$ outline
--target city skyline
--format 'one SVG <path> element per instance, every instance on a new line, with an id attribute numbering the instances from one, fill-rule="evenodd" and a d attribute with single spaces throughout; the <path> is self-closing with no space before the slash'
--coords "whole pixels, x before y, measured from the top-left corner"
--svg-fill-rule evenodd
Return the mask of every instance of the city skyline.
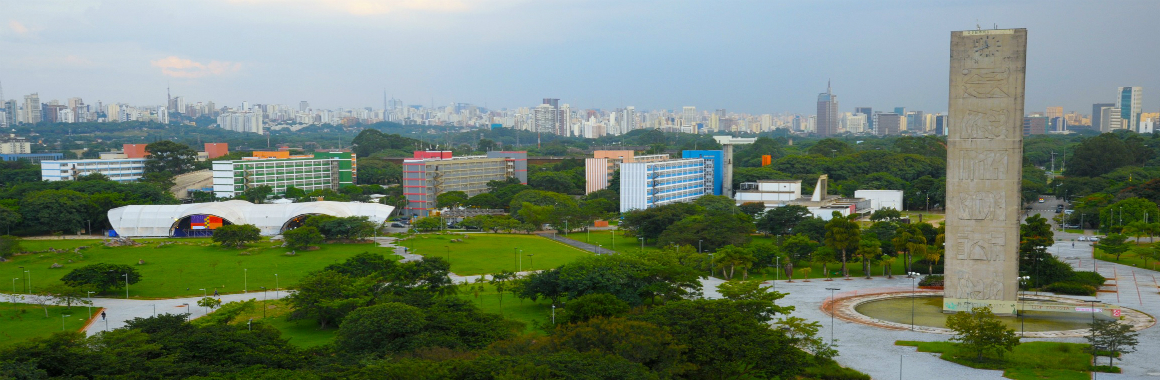
<path id="1" fill-rule="evenodd" d="M 886 109 L 898 106 L 938 112 L 946 109 L 945 86 L 946 38 L 951 29 L 1026 27 L 1033 47 L 1028 59 L 1028 110 L 1062 105 L 1066 110 L 1085 110 L 1095 103 L 1115 102 L 1115 87 L 1160 88 L 1160 80 L 1146 65 L 1160 58 L 1158 49 L 1116 37 L 1126 34 L 1148 35 L 1146 16 L 1160 9 L 1153 2 L 1118 2 L 1112 6 L 1074 2 L 999 2 L 939 4 L 900 2 L 887 4 L 835 3 L 830 4 L 736 3 L 724 8 L 702 3 L 582 2 L 549 5 L 517 1 L 438 2 L 237 0 L 180 4 L 90 1 L 55 4 L 8 2 L 0 33 L 0 69 L 7 99 L 37 91 L 43 99 L 74 97 L 137 104 L 162 104 L 166 85 L 190 99 L 210 99 L 221 104 L 259 103 L 294 104 L 304 99 L 321 108 L 353 108 L 380 105 L 383 91 L 407 104 L 440 105 L 461 102 L 497 109 L 535 106 L 544 97 L 557 98 L 577 109 L 680 109 L 683 105 L 753 114 L 789 112 L 809 115 L 825 81 L 831 77 L 847 113 L 855 107 Z M 1141 110 L 1155 112 L 1160 101 L 1144 96 Z M 882 17 L 908 20 L 906 28 L 882 23 Z M 1123 57 L 1114 70 L 1105 70 L 1108 56 Z M 261 41 L 291 41 L 270 45 Z"/>

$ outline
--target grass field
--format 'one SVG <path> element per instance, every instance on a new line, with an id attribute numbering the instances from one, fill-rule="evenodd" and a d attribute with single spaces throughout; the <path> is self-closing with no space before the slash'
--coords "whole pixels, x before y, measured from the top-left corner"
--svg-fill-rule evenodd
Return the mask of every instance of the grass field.
<path id="1" fill-rule="evenodd" d="M 214 244 L 207 239 L 173 239 L 143 240 L 144 245 L 136 247 L 104 247 L 99 240 L 27 240 L 20 242 L 25 251 L 43 251 L 49 248 L 68 249 L 63 253 L 38 253 L 18 255 L 6 262 L 0 263 L 0 281 L 0 286 L 10 291 L 8 282 L 15 278 L 16 292 L 25 291 L 20 282 L 29 277 L 33 292 L 47 285 L 59 283 L 59 279 L 73 269 L 92 263 L 110 263 L 134 265 L 143 277 L 140 282 L 129 287 L 129 297 L 146 299 L 184 297 L 201 295 L 203 287 L 211 294 L 215 289 L 221 293 L 238 293 L 244 289 L 255 290 L 265 287 L 270 289 L 292 287 L 304 274 L 363 252 L 374 252 L 391 255 L 391 249 L 376 247 L 373 243 L 353 244 L 323 244 L 320 250 L 299 252 L 294 256 L 286 256 L 286 249 L 267 241 L 254 244 L 245 250 L 226 248 Z M 109 292 L 108 297 L 125 297 L 124 289 Z M 90 246 L 77 255 L 70 249 L 79 246 Z M 160 241 L 169 241 L 177 243 L 157 248 Z M 62 264 L 63 268 L 49 269 L 55 263 Z M 25 275 L 19 267 L 23 267 L 30 272 Z M 137 265 L 138 260 L 144 260 L 145 265 Z"/>
<path id="2" fill-rule="evenodd" d="M 1150 259 L 1146 259 L 1137 255 L 1130 251 L 1121 254 L 1118 261 L 1114 255 L 1105 253 L 1098 248 L 1093 248 L 1093 258 L 1103 261 L 1110 262 L 1147 269 L 1155 271 L 1159 263 L 1155 260 Z M 1146 242 L 1142 242 L 1141 246 L 1146 245 Z M 1131 243 L 1134 241 L 1130 240 L 1128 241 Z"/>
<path id="3" fill-rule="evenodd" d="M 983 362 L 976 362 L 974 354 L 963 351 L 953 342 L 931 342 L 897 341 L 896 345 L 917 347 L 920 352 L 940 353 L 942 359 L 973 368 L 999 370 L 1004 370 L 1004 377 L 1019 380 L 1042 379 L 1057 379 L 1072 380 L 1091 379 L 1090 375 L 1092 356 L 1084 351 L 1089 345 L 1074 343 L 1042 342 L 1025 342 L 1015 347 L 1013 351 L 1007 353 L 1001 358 L 985 357 Z"/>
<path id="4" fill-rule="evenodd" d="M 484 234 L 466 234 L 470 236 L 461 242 L 450 242 L 450 239 L 462 239 L 465 234 L 420 234 L 399 244 L 408 247 L 414 253 L 426 256 L 449 257 L 452 272 L 461 275 L 471 275 L 497 273 L 503 270 L 516 271 L 524 271 L 554 268 L 592 254 L 585 251 L 535 235 L 499 234 Z"/>
<path id="5" fill-rule="evenodd" d="M 640 252 L 641 248 L 640 241 L 630 237 L 626 237 L 617 232 L 614 237 L 613 231 L 592 231 L 588 233 L 574 233 L 567 237 L 577 241 L 600 245 L 604 248 L 612 250 L 614 238 L 615 240 L 615 251 L 622 253 Z M 785 279 L 784 267 L 785 263 L 781 262 L 780 276 L 774 272 L 775 268 L 759 268 L 751 269 L 750 277 L 764 280 Z M 826 277 L 821 264 L 811 264 L 808 279 L 817 279 Z M 848 265 L 851 277 L 863 277 L 864 273 L 861 263 L 850 261 Z M 904 275 L 906 271 L 903 260 L 895 260 L 890 271 L 895 275 Z M 827 269 L 831 272 L 831 277 L 839 277 L 840 269 L 840 261 L 839 263 L 827 265 Z M 753 243 L 763 242 L 768 243 L 773 243 L 774 237 L 755 235 L 752 239 Z M 870 269 L 872 276 L 882 276 L 883 266 L 875 263 Z M 800 266 L 795 266 L 793 279 L 798 280 L 803 279 L 803 273 Z M 926 268 L 916 264 L 912 269 L 923 274 L 927 272 Z M 645 244 L 644 251 L 652 251 L 659 250 L 655 246 Z"/>
<path id="6" fill-rule="evenodd" d="M 36 337 L 45 337 L 55 332 L 66 331 L 77 331 L 83 327 L 88 318 L 87 307 L 75 306 L 70 309 L 60 306 L 48 306 L 48 317 L 45 317 L 45 310 L 37 305 L 4 303 L 0 302 L 0 343 L 0 347 L 17 343 Z"/>
<path id="7" fill-rule="evenodd" d="M 473 303 L 485 312 L 499 314 L 509 319 L 525 323 L 525 331 L 535 331 L 535 323 L 546 324 L 551 322 L 552 309 L 550 300 L 542 299 L 535 301 L 519 298 L 506 291 L 502 298 L 502 303 L 499 295 L 491 285 L 482 284 L 483 290 L 477 295 L 472 289 L 476 284 L 460 285 L 458 296 Z"/>

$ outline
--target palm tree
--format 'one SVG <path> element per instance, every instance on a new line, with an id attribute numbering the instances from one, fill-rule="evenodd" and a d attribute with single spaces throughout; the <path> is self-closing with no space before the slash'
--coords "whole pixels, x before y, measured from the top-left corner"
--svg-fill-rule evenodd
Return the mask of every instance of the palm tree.
<path id="1" fill-rule="evenodd" d="M 817 249 L 812 256 L 813 262 L 822 265 L 823 272 L 827 279 L 827 281 L 830 280 L 830 273 L 828 270 L 828 264 L 836 262 L 835 251 L 829 247 L 822 247 Z"/>
<path id="2" fill-rule="evenodd" d="M 888 279 L 893 279 L 892 268 L 893 263 L 897 260 L 897 257 L 883 254 L 880 260 L 885 264 L 886 268 L 885 271 Z"/>
<path id="3" fill-rule="evenodd" d="M 717 264 L 721 266 L 723 276 L 728 280 L 732 279 L 736 269 L 740 267 L 743 271 L 743 278 L 747 280 L 748 270 L 756 260 L 751 252 L 747 249 L 728 245 L 717 250 L 715 255 Z M 728 267 L 728 272 L 725 271 Z"/>
<path id="4" fill-rule="evenodd" d="M 863 263 L 864 274 L 866 279 L 871 279 L 871 274 L 870 267 L 871 261 L 875 260 L 881 253 L 881 243 L 876 239 L 872 237 L 866 237 L 861 241 L 855 254 L 860 256 Z"/>
<path id="5" fill-rule="evenodd" d="M 851 249 L 857 249 L 860 241 L 860 226 L 850 218 L 842 216 L 840 212 L 836 211 L 832 213 L 832 220 L 825 225 L 826 232 L 825 237 L 825 245 L 841 252 L 842 272 L 845 277 L 849 277 L 847 266 L 847 251 Z"/>

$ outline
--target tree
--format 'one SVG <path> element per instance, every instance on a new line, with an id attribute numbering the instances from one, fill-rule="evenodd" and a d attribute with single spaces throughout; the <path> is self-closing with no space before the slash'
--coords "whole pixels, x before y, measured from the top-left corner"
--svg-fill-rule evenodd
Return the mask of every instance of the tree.
<path id="1" fill-rule="evenodd" d="M 925 253 L 926 239 L 924 235 L 913 225 L 900 225 L 896 231 L 892 240 L 893 247 L 898 251 L 902 252 L 905 256 L 904 260 L 905 268 L 908 273 L 912 272 L 911 263 L 913 262 L 912 255 L 921 255 Z"/>
<path id="2" fill-rule="evenodd" d="M 811 261 L 811 256 L 817 247 L 817 243 L 811 240 L 806 235 L 798 234 L 787 238 L 783 244 L 783 250 L 788 254 L 793 261 Z"/>
<path id="3" fill-rule="evenodd" d="M 499 302 L 502 309 L 502 300 L 504 292 L 511 289 L 509 288 L 510 283 L 517 278 L 517 274 L 513 272 L 505 270 L 502 270 L 500 273 L 491 275 L 488 284 L 492 285 L 496 290 L 499 296 Z"/>
<path id="4" fill-rule="evenodd" d="M 892 208 L 883 208 L 874 211 L 871 215 L 870 218 L 871 221 L 896 221 L 900 219 L 902 215 L 900 211 Z"/>
<path id="5" fill-rule="evenodd" d="M 168 191 L 175 186 L 174 180 L 175 176 L 169 172 L 166 171 L 162 172 L 149 172 L 144 174 L 139 180 L 139 182 L 153 184 L 162 189 Z"/>
<path id="6" fill-rule="evenodd" d="M 739 211 L 743 212 L 751 217 L 755 218 L 764 212 L 766 208 L 764 202 L 746 202 L 739 206 L 738 207 Z"/>
<path id="7" fill-rule="evenodd" d="M 536 301 L 541 297 L 549 299 L 554 306 L 559 303 L 560 298 L 565 295 L 560 285 L 560 268 L 554 268 L 552 269 L 530 273 L 521 281 L 517 285 L 513 292 L 517 297 L 530 299 Z"/>
<path id="8" fill-rule="evenodd" d="M 688 369 L 689 365 L 684 361 L 681 354 L 686 348 L 663 328 L 648 322 L 628 320 L 621 318 L 605 318 L 597 317 L 582 323 L 561 326 L 548 338 L 554 351 L 574 350 L 581 353 L 596 352 L 605 352 L 648 367 L 648 369 L 664 378 L 672 378 Z"/>
<path id="9" fill-rule="evenodd" d="M 22 218 L 20 214 L 13 210 L 6 207 L 0 206 L 0 229 L 3 229 L 3 233 L 8 234 L 10 231 L 11 227 L 18 226 Z"/>
<path id="10" fill-rule="evenodd" d="M 870 279 L 871 277 L 871 273 L 870 266 L 872 261 L 874 261 L 882 255 L 881 244 L 875 237 L 863 234 L 855 253 L 860 259 L 862 261 L 865 278 Z"/>
<path id="11" fill-rule="evenodd" d="M 127 284 L 135 284 L 141 280 L 141 275 L 135 268 L 129 265 L 104 263 L 97 263 L 88 265 L 71 271 L 60 279 L 60 280 L 70 287 L 79 288 L 88 286 L 102 292 L 115 289 L 120 289 Z"/>
<path id="12" fill-rule="evenodd" d="M 216 308 L 222 304 L 221 300 L 211 297 L 205 297 L 198 300 L 197 304 L 198 306 L 212 310 Z"/>
<path id="13" fill-rule="evenodd" d="M 467 206 L 486 209 L 502 209 L 504 206 L 502 202 L 492 193 L 482 193 L 471 197 L 463 204 Z"/>
<path id="14" fill-rule="evenodd" d="M 727 245 L 717 250 L 714 257 L 715 264 L 722 270 L 722 277 L 728 280 L 732 279 L 736 269 L 740 268 L 743 272 L 743 279 L 747 279 L 748 270 L 756 260 L 752 252 L 748 249 L 731 245 Z"/>
<path id="15" fill-rule="evenodd" d="M 700 211 L 697 206 L 689 203 L 675 203 L 641 210 L 636 210 L 625 213 L 619 227 L 629 231 L 637 237 L 642 237 L 648 240 L 656 239 L 672 225 L 690 216 L 698 214 Z"/>
<path id="16" fill-rule="evenodd" d="M 22 248 L 20 244 L 20 239 L 14 236 L 8 235 L 0 236 L 0 261 L 6 260 L 14 254 L 22 251 Z"/>
<path id="17" fill-rule="evenodd" d="M 1135 221 L 1125 225 L 1122 231 L 1124 235 L 1135 237 L 1135 242 L 1138 246 L 1140 238 L 1141 238 L 1149 234 L 1150 225 L 1141 221 Z"/>
<path id="18" fill-rule="evenodd" d="M 73 304 L 82 305 L 90 305 L 93 303 L 86 299 L 88 295 L 87 290 L 92 288 L 91 286 L 79 287 L 74 287 L 61 283 L 59 284 L 53 284 L 44 289 L 43 292 L 51 297 L 57 306 L 64 306 L 70 310 Z"/>
<path id="19" fill-rule="evenodd" d="M 777 306 L 776 301 L 783 298 L 788 294 L 773 291 L 771 286 L 763 286 L 762 281 L 756 280 L 746 280 L 742 281 L 728 281 L 718 285 L 718 291 L 724 298 L 735 302 L 739 308 L 763 320 L 772 320 L 776 314 L 788 314 L 794 310 L 794 306 Z"/>
<path id="20" fill-rule="evenodd" d="M 837 251 L 832 248 L 823 246 L 816 249 L 810 257 L 810 261 L 817 264 L 821 264 L 822 266 L 823 275 L 830 281 L 831 274 L 828 269 L 828 265 L 839 261 L 837 256 L 839 255 Z"/>
<path id="21" fill-rule="evenodd" d="M 245 224 L 243 225 L 226 225 L 219 227 L 213 231 L 212 241 L 222 244 L 224 246 L 233 246 L 237 248 L 242 248 L 245 243 L 260 241 L 260 229 L 252 224 Z"/>
<path id="22" fill-rule="evenodd" d="M 771 235 L 782 235 L 789 234 L 798 223 L 812 217 L 812 213 L 806 207 L 798 205 L 788 205 L 771 209 L 765 212 L 757 221 L 757 229 Z"/>
<path id="23" fill-rule="evenodd" d="M 620 316 L 628 312 L 630 308 L 627 303 L 613 295 L 601 293 L 595 293 L 582 296 L 570 301 L 567 306 L 566 313 L 568 323 L 577 323 L 589 321 L 591 319 L 601 317 L 613 317 Z"/>
<path id="24" fill-rule="evenodd" d="M 442 225 L 442 220 L 438 217 L 432 216 L 428 216 L 416 220 L 412 222 L 412 227 L 421 231 L 432 231 L 441 229 Z"/>
<path id="25" fill-rule="evenodd" d="M 1010 351 L 1021 342 L 1013 329 L 1009 329 L 995 317 L 989 306 L 984 307 L 977 307 L 968 312 L 959 312 L 947 317 L 946 326 L 957 334 L 949 340 L 958 342 L 966 349 L 976 354 L 976 361 L 982 361 L 984 353 L 993 351 L 1000 356 L 1006 351 Z"/>
<path id="26" fill-rule="evenodd" d="M 198 155 L 197 151 L 186 145 L 167 140 L 160 141 L 148 144 L 145 149 L 148 153 L 148 158 L 145 164 L 145 173 L 152 173 L 167 172 L 173 175 L 179 175 L 193 170 L 196 164 Z"/>
<path id="27" fill-rule="evenodd" d="M 540 171 L 531 174 L 528 179 L 528 185 L 535 189 L 565 194 L 571 194 L 580 192 L 577 188 L 575 183 L 570 175 L 564 172 L 548 171 Z"/>
<path id="28" fill-rule="evenodd" d="M 353 279 L 347 275 L 331 270 L 326 270 L 311 273 L 299 281 L 297 290 L 286 298 L 293 310 L 288 318 L 292 320 L 303 319 L 314 319 L 319 323 L 320 329 L 324 329 L 331 325 L 340 323 L 347 314 L 365 304 L 371 297 L 360 292 Z"/>
<path id="29" fill-rule="evenodd" d="M 91 210 L 91 206 L 88 195 L 72 190 L 42 190 L 25 195 L 19 202 L 19 207 L 24 220 L 24 224 L 41 231 L 62 232 L 71 232 L 81 230 L 85 225 L 85 221 Z"/>
<path id="30" fill-rule="evenodd" d="M 849 218 L 842 216 L 840 212 L 834 211 L 832 214 L 832 219 L 826 225 L 825 243 L 827 247 L 832 248 L 841 252 L 842 271 L 843 275 L 848 278 L 849 274 L 847 266 L 847 250 L 857 249 L 860 243 L 860 225 Z"/>
<path id="31" fill-rule="evenodd" d="M 304 225 L 316 227 L 320 233 L 328 239 L 333 240 L 343 239 L 352 240 L 360 240 L 375 233 L 376 225 L 365 216 L 336 217 L 323 215 L 317 215 L 309 218 Z"/>
<path id="32" fill-rule="evenodd" d="M 324 242 L 324 236 L 314 227 L 307 227 L 303 226 L 283 233 L 283 238 L 286 243 L 288 248 L 295 250 L 304 249 L 310 246 L 318 245 Z"/>
<path id="33" fill-rule="evenodd" d="M 1126 240 L 1127 240 L 1127 236 L 1120 234 L 1115 234 L 1113 233 L 1102 239 L 1094 246 L 1107 254 L 1115 255 L 1117 261 L 1119 261 L 1122 254 L 1130 249 L 1130 247 Z"/>
<path id="34" fill-rule="evenodd" d="M 465 192 L 461 191 L 450 191 L 439 194 L 436 198 L 436 208 L 453 208 L 464 204 L 469 198 Z"/>
<path id="35" fill-rule="evenodd" d="M 746 214 L 733 214 L 718 212 L 690 216 L 676 222 L 669 226 L 657 239 L 657 244 L 662 246 L 671 244 L 682 245 L 701 245 L 704 250 L 712 251 L 728 245 L 743 246 L 748 244 L 754 231 L 753 223 Z"/>
<path id="36" fill-rule="evenodd" d="M 1108 352 L 1109 362 L 1109 366 L 1113 365 L 1113 359 L 1120 355 L 1117 353 L 1129 353 L 1134 352 L 1137 344 L 1139 333 L 1133 331 L 1132 325 L 1122 323 L 1117 320 L 1096 320 L 1089 324 L 1092 334 L 1084 337 L 1091 346 L 1093 356 L 1097 356 L 1100 351 Z"/>
<path id="37" fill-rule="evenodd" d="M 427 314 L 417 307 L 395 302 L 357 308 L 346 316 L 339 328 L 335 343 L 339 347 L 348 352 L 354 353 L 377 352 L 397 352 L 411 349 L 415 344 L 416 335 L 421 334 L 426 323 Z"/>
<path id="38" fill-rule="evenodd" d="M 264 203 L 267 198 L 274 193 L 273 189 L 267 185 L 259 185 L 261 186 L 250 187 L 244 190 L 243 197 L 248 201 L 258 204 Z"/>
<path id="39" fill-rule="evenodd" d="M 1091 177 L 1097 177 L 1110 172 L 1120 167 L 1137 163 L 1141 164 L 1152 156 L 1152 151 L 1137 140 L 1124 140 L 1111 133 L 1105 133 L 1098 136 L 1084 140 L 1074 149 L 1065 172 L 1066 176 Z"/>

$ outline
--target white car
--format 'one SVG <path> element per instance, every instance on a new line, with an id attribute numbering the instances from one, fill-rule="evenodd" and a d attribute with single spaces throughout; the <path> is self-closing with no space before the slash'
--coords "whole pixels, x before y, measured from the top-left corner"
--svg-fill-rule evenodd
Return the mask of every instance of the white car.
<path id="1" fill-rule="evenodd" d="M 1086 236 L 1080 236 L 1078 239 L 1078 241 L 1087 241 L 1087 240 Z"/>
<path id="2" fill-rule="evenodd" d="M 1089 241 L 1093 242 L 1097 242 L 1101 239 L 1098 237 L 1096 237 L 1094 236 L 1089 238 Z"/>

